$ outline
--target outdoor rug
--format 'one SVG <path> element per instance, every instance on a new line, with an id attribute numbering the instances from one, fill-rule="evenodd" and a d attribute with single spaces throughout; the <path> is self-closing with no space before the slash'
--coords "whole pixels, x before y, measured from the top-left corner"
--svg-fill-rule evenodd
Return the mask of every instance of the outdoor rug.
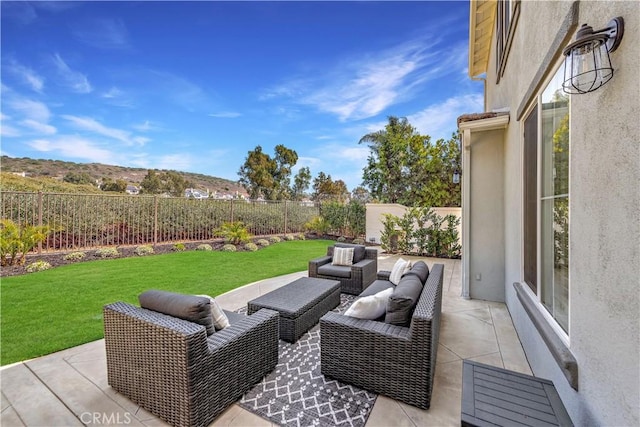
<path id="1" fill-rule="evenodd" d="M 276 368 L 258 384 L 243 396 L 238 403 L 244 408 L 274 423 L 284 426 L 343 426 L 364 427 L 378 395 L 325 377 L 321 374 L 320 363 L 320 327 L 318 323 L 294 344 L 279 340 L 279 359 Z M 343 312 L 354 301 L 354 296 L 342 294 L 340 305 L 332 311 Z M 246 309 L 239 311 L 246 313 Z"/>

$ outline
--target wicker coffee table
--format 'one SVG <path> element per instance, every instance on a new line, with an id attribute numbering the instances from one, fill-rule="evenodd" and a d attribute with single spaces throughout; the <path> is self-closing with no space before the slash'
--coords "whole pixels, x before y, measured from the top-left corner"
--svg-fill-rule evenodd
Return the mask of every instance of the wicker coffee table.
<path id="1" fill-rule="evenodd" d="M 266 308 L 280 312 L 279 324 L 280 339 L 293 343 L 299 339 L 306 331 L 319 322 L 320 317 L 332 309 L 338 306 L 340 302 L 340 281 L 315 278 L 303 277 L 275 290 L 248 302 L 248 315 L 256 312 L 262 308 Z"/>

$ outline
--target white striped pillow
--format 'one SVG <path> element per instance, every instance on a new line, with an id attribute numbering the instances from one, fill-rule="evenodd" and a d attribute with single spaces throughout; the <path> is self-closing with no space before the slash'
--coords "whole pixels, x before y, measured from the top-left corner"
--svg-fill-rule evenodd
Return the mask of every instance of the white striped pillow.
<path id="1" fill-rule="evenodd" d="M 403 274 L 410 270 L 411 266 L 411 260 L 406 260 L 399 258 L 394 265 L 390 275 L 389 281 L 395 285 L 398 284 Z"/>
<path id="2" fill-rule="evenodd" d="M 353 264 L 354 248 L 343 248 L 335 247 L 333 253 L 332 261 L 332 265 L 345 266 L 350 266 Z"/>

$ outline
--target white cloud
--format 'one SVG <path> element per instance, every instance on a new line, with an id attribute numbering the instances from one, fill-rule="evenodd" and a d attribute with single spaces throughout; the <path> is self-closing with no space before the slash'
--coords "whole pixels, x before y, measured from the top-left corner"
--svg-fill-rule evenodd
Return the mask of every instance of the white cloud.
<path id="1" fill-rule="evenodd" d="M 445 139 L 449 139 L 452 133 L 457 130 L 457 118 L 463 114 L 483 111 L 484 105 L 483 94 L 467 94 L 450 98 L 439 104 L 434 104 L 423 110 L 413 114 L 407 117 L 410 123 L 422 134 L 430 135 L 433 141 L 441 138 Z"/>
<path id="2" fill-rule="evenodd" d="M 358 57 L 347 58 L 340 63 L 313 77 L 295 78 L 281 85 L 267 89 L 260 98 L 263 101 L 286 97 L 296 103 L 313 106 L 319 110 L 337 116 L 340 121 L 359 120 L 379 115 L 392 105 L 412 99 L 420 93 L 419 89 L 432 80 L 450 73 L 454 70 L 465 66 L 466 48 L 458 46 L 443 51 L 439 46 L 436 39 L 426 37 L 398 45 L 384 51 Z"/>
<path id="3" fill-rule="evenodd" d="M 80 93 L 90 93 L 93 89 L 87 77 L 83 74 L 77 71 L 72 70 L 62 58 L 58 53 L 52 56 L 53 63 L 57 70 L 58 74 L 65 85 L 75 92 Z"/>
<path id="4" fill-rule="evenodd" d="M 43 152 L 55 152 L 65 157 L 80 159 L 88 161 L 109 164 L 117 164 L 114 160 L 114 155 L 110 151 L 100 147 L 90 140 L 74 135 L 61 135 L 51 139 L 41 139 L 33 140 L 27 143 L 32 149 Z"/>
<path id="5" fill-rule="evenodd" d="M 30 68 L 23 65 L 14 60 L 11 60 L 8 67 L 9 71 L 16 75 L 34 91 L 38 93 L 42 93 L 44 86 L 44 78 L 39 75 L 34 71 Z"/>
<path id="6" fill-rule="evenodd" d="M 53 126 L 48 124 L 29 119 L 27 119 L 20 122 L 20 125 L 31 129 L 39 134 L 50 135 L 57 133 L 57 129 Z"/>
<path id="7" fill-rule="evenodd" d="M 17 129 L 9 125 L 2 124 L 1 126 L 0 124 L 0 136 L 5 137 L 18 137 L 22 135 L 20 131 Z"/>
<path id="8" fill-rule="evenodd" d="M 116 87 L 112 87 L 110 90 L 102 94 L 102 97 L 110 99 L 113 98 L 121 97 L 124 93 L 124 92 Z"/>
<path id="9" fill-rule="evenodd" d="M 153 161 L 155 167 L 159 169 L 182 170 L 182 171 L 191 170 L 193 162 L 193 157 L 189 154 L 181 154 L 170 154 L 162 156 Z"/>
<path id="10" fill-rule="evenodd" d="M 90 46 L 105 49 L 129 49 L 130 47 L 128 32 L 124 23 L 121 19 L 95 19 L 91 20 L 87 20 L 77 23 L 76 27 L 73 31 L 74 36 L 80 41 Z"/>
<path id="11" fill-rule="evenodd" d="M 213 113 L 209 114 L 209 116 L 217 118 L 236 118 L 241 116 L 242 114 L 237 112 L 223 111 L 224 112 Z"/>
<path id="12" fill-rule="evenodd" d="M 132 126 L 135 130 L 142 132 L 158 131 L 163 130 L 161 126 L 148 120 L 147 120 L 143 122 Z"/>
<path id="13" fill-rule="evenodd" d="M 88 117 L 81 117 L 69 115 L 63 115 L 62 117 L 68 121 L 78 129 L 84 130 L 114 139 L 124 143 L 127 145 L 142 145 L 150 140 L 144 137 L 132 136 L 131 132 L 122 129 L 112 128 L 106 126 L 92 118 Z"/>
<path id="14" fill-rule="evenodd" d="M 50 120 L 51 114 L 48 108 L 44 103 L 20 97 L 15 97 L 7 101 L 8 107 L 23 116 L 25 119 L 43 123 L 46 123 Z"/>

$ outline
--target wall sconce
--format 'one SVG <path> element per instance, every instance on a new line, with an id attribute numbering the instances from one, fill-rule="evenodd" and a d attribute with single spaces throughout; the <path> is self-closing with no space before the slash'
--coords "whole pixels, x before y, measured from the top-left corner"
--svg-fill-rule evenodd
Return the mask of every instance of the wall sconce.
<path id="1" fill-rule="evenodd" d="M 615 51 L 619 45 L 624 32 L 624 21 L 622 17 L 616 17 L 610 21 L 606 28 L 596 31 L 589 25 L 583 24 L 577 33 L 576 40 L 562 51 L 565 56 L 563 90 L 567 94 L 582 94 L 594 91 L 605 84 L 612 78 L 614 70 L 611 65 L 609 53 Z"/>
<path id="2" fill-rule="evenodd" d="M 453 172 L 452 181 L 454 184 L 458 184 L 460 183 L 461 173 L 459 170 L 456 170 Z"/>

